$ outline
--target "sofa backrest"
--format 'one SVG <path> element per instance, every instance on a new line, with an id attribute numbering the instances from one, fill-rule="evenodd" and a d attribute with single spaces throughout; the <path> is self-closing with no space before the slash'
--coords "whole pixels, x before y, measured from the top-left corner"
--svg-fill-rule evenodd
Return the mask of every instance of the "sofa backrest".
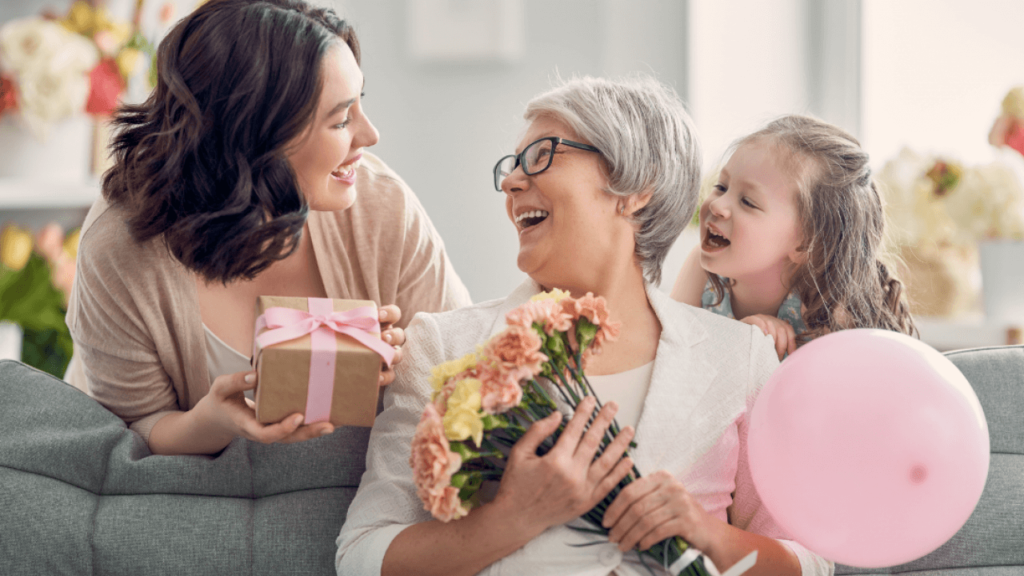
<path id="1" fill-rule="evenodd" d="M 364 469 L 369 428 L 343 428 L 324 438 L 290 445 L 265 445 L 237 439 L 217 456 L 152 456 L 145 442 L 118 418 L 74 387 L 18 362 L 0 361 L 0 573 L 7 574 L 246 574 L 334 574 L 335 541 Z"/>
<path id="2" fill-rule="evenodd" d="M 869 570 L 837 565 L 836 575 L 885 574 L 913 573 L 918 576 L 936 576 L 947 573 L 951 576 L 998 576 L 1024 573 L 1024 346 L 1006 346 L 948 352 L 946 356 L 960 369 L 974 389 L 982 405 L 989 428 L 991 456 L 988 478 L 978 505 L 963 527 L 947 542 L 929 555 L 909 563 L 895 567 Z"/>

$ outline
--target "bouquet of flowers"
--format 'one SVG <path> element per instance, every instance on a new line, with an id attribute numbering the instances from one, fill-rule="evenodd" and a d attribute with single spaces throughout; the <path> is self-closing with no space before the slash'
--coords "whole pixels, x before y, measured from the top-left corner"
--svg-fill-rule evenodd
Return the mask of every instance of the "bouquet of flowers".
<path id="1" fill-rule="evenodd" d="M 65 321 L 68 296 L 74 276 L 79 234 L 77 229 L 66 237 L 58 224 L 53 223 L 46 226 L 33 238 L 29 231 L 13 225 L 6 226 L 0 234 L 0 321 L 10 321 L 20 326 L 23 333 L 21 356 L 22 362 L 62 378 L 73 353 L 73 343 Z"/>
<path id="2" fill-rule="evenodd" d="M 0 27 L 0 114 L 18 112 L 29 128 L 41 138 L 45 138 L 49 126 L 64 119 L 83 112 L 100 116 L 110 115 L 127 86 L 127 81 L 143 60 L 143 56 L 154 54 L 153 46 L 133 24 L 112 19 L 104 8 L 95 8 L 88 2 L 77 0 L 65 17 L 39 16 L 13 20 Z"/>
<path id="3" fill-rule="evenodd" d="M 604 343 L 617 338 L 619 325 L 610 320 L 605 300 L 589 293 L 578 300 L 557 289 L 549 293 L 542 293 L 506 315 L 507 328 L 466 356 L 432 368 L 432 401 L 426 406 L 413 439 L 410 463 L 420 499 L 435 518 L 445 523 L 463 517 L 478 501 L 477 493 L 485 480 L 499 480 L 505 468 L 505 453 L 525 433 L 529 425 L 558 410 L 549 388 L 574 410 L 585 396 L 595 395 L 583 371 L 589 358 L 600 352 Z M 702 555 L 677 536 L 638 554 L 646 566 L 645 556 L 663 567 L 673 566 L 685 553 L 689 562 L 678 573 L 690 576 L 710 574 Z M 635 466 L 630 474 L 583 518 L 595 527 L 590 533 L 607 534 L 601 523 L 605 511 L 624 486 L 641 476 Z M 537 451 L 543 454 L 555 445 L 566 421 L 563 415 L 563 424 L 553 436 L 546 439 Z M 620 428 L 614 422 L 602 442 L 601 450 L 607 448 Z M 594 416 L 601 405 L 598 398 Z"/>

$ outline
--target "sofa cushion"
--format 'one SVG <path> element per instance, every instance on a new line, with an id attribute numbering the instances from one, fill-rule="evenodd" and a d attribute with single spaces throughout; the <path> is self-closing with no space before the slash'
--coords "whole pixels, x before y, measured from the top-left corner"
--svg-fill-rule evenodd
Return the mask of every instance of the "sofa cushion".
<path id="1" fill-rule="evenodd" d="M 2 574 L 334 574 L 335 540 L 364 469 L 369 428 L 341 428 L 329 436 L 301 443 L 265 445 L 237 439 L 217 456 L 153 456 L 140 436 L 128 429 L 121 420 L 74 387 L 19 362 L 0 360 L 0 562 Z"/>
<path id="2" fill-rule="evenodd" d="M 983 493 L 976 508 L 965 524 L 952 538 L 929 555 L 909 563 L 889 568 L 867 569 L 836 565 L 836 575 L 873 574 L 899 574 L 912 573 L 916 576 L 999 576 L 1024 573 L 1024 416 L 1024 346 L 1008 346 L 956 351 L 945 354 L 962 372 L 975 390 L 984 411 L 989 428 L 991 456 L 988 476 Z"/>

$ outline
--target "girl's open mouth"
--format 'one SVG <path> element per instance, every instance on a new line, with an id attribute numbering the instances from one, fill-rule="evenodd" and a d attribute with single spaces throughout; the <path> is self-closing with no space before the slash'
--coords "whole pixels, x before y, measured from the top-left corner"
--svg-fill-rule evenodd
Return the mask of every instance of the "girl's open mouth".
<path id="1" fill-rule="evenodd" d="M 730 240 L 715 232 L 709 227 L 706 230 L 705 237 L 702 243 L 704 248 L 709 249 L 719 249 L 727 247 L 731 244 Z"/>

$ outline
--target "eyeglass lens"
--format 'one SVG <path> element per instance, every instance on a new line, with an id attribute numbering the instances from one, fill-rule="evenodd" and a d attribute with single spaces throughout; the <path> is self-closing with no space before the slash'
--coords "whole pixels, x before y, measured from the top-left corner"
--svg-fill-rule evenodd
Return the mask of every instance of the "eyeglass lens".
<path id="1" fill-rule="evenodd" d="M 522 160 L 524 173 L 531 175 L 544 171 L 550 166 L 553 156 L 552 151 L 555 144 L 551 140 L 545 139 L 530 144 L 519 157 L 515 156 L 507 156 L 500 161 L 495 171 L 495 186 L 500 192 L 502 181 L 514 171 L 520 157 Z"/>

